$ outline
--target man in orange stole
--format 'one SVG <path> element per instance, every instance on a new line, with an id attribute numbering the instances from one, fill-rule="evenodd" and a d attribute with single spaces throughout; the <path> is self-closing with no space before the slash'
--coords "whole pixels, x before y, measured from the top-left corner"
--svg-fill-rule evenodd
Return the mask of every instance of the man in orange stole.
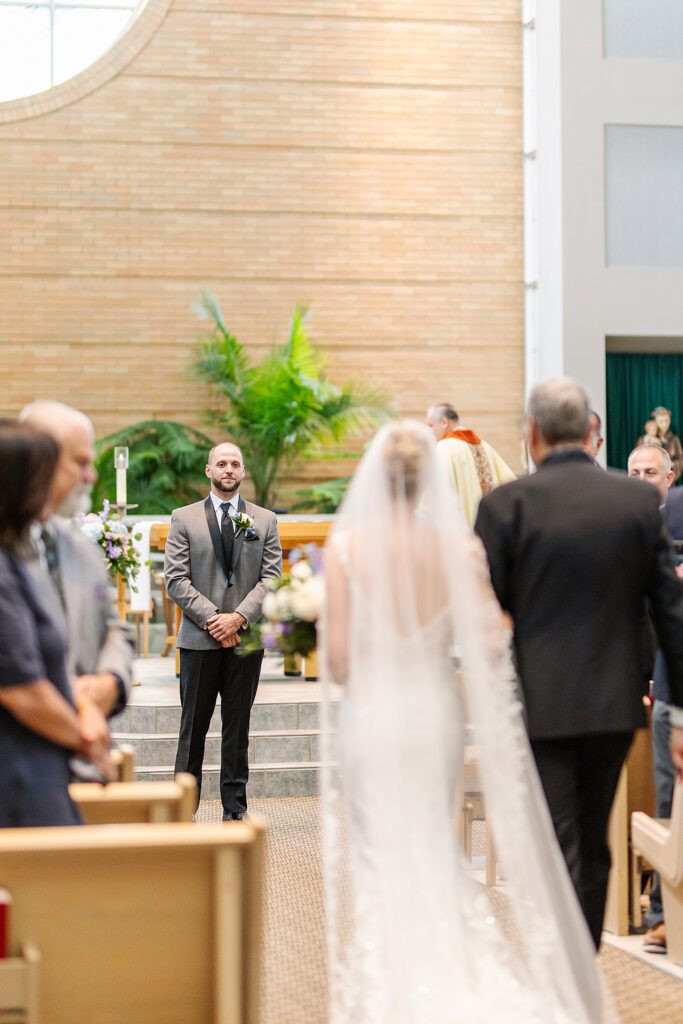
<path id="1" fill-rule="evenodd" d="M 427 412 L 426 421 L 437 441 L 437 456 L 458 496 L 468 525 L 473 526 L 480 500 L 500 484 L 515 480 L 516 476 L 492 446 L 478 436 L 474 431 L 460 427 L 458 414 L 450 403 L 440 402 L 430 407 Z"/>

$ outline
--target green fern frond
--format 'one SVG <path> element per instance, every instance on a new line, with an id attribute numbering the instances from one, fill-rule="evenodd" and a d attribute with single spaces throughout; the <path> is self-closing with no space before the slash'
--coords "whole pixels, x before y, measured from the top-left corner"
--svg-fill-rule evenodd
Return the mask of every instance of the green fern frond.
<path id="1" fill-rule="evenodd" d="M 209 421 L 218 426 L 245 451 L 247 467 L 259 503 L 271 508 L 279 474 L 293 463 L 310 457 L 327 447 L 334 450 L 348 437 L 362 434 L 388 415 L 385 396 L 376 389 L 350 384 L 337 387 L 326 378 L 322 354 L 309 337 L 310 312 L 303 306 L 296 306 L 293 312 L 286 341 L 275 347 L 256 365 L 250 361 L 244 347 L 228 330 L 218 300 L 205 291 L 194 308 L 202 318 L 213 323 L 213 334 L 201 343 L 194 364 L 199 375 L 206 380 L 216 399 L 216 406 L 209 414 Z"/>

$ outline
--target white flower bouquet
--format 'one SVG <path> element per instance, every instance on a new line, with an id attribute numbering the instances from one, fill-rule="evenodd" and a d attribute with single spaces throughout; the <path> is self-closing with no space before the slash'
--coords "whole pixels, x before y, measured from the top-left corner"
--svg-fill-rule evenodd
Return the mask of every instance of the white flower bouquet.
<path id="1" fill-rule="evenodd" d="M 275 580 L 269 581 L 270 590 L 263 602 L 263 618 L 251 628 L 238 647 L 238 652 L 246 654 L 263 649 L 286 654 L 300 654 L 305 657 L 315 649 L 317 641 L 316 623 L 321 613 L 324 596 L 324 587 L 319 550 L 314 544 L 290 553 L 290 560 L 293 564 L 289 572 Z"/>
<path id="2" fill-rule="evenodd" d="M 133 538 L 128 528 L 117 513 L 111 513 L 109 500 L 105 500 L 102 509 L 99 513 L 89 513 L 81 517 L 80 527 L 85 536 L 97 543 L 102 549 L 107 566 L 111 574 L 128 580 L 132 590 L 136 589 L 131 582 L 141 569 L 140 558 L 133 544 Z"/>

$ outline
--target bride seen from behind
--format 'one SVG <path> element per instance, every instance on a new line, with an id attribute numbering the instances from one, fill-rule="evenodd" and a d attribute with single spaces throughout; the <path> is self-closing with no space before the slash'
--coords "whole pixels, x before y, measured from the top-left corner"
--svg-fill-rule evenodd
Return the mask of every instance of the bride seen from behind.
<path id="1" fill-rule="evenodd" d="M 490 590 L 483 551 L 466 525 L 448 481 L 441 477 L 432 436 L 424 425 L 404 420 L 380 429 L 359 465 L 327 546 L 325 564 L 327 599 L 322 634 L 323 676 L 323 836 L 331 1024 L 591 1024 L 603 1020 L 600 987 L 592 945 L 559 852 L 527 742 L 500 609 Z M 487 825 L 492 828 L 509 896 L 515 936 L 504 933 L 481 887 L 468 874 L 454 823 L 466 727 L 471 729 L 486 797 Z M 343 685 L 339 705 L 332 700 L 332 681 Z M 456 672 L 453 655 L 455 642 L 462 671 Z"/>

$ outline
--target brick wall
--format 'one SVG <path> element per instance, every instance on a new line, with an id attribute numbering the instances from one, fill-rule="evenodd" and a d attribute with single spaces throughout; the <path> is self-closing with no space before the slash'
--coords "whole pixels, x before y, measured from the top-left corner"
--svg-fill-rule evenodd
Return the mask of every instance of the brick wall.
<path id="1" fill-rule="evenodd" d="M 217 293 L 232 331 L 257 355 L 284 335 L 295 302 L 313 307 L 312 333 L 327 351 L 332 379 L 358 378 L 387 387 L 400 413 L 422 415 L 429 401 L 446 397 L 518 468 L 518 422 L 523 390 L 522 197 L 521 160 L 521 33 L 519 0 L 211 0 L 172 0 L 145 45 L 89 90 L 66 84 L 62 104 L 43 114 L 28 102 L 0 120 L 0 348 L 3 412 L 12 414 L 33 397 L 56 397 L 85 409 L 101 434 L 146 416 L 172 417 L 200 426 L 207 393 L 188 371 L 200 327 L 189 307 L 203 287 Z M 115 68 L 116 49 L 106 59 Z"/>

